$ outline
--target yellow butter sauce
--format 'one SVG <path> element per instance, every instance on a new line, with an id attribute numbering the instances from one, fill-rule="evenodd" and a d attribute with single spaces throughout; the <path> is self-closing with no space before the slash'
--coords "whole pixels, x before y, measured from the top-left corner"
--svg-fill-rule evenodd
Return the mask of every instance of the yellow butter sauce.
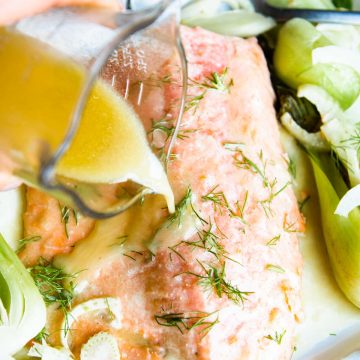
<path id="1" fill-rule="evenodd" d="M 37 166 L 40 151 L 46 148 L 53 152 L 63 140 L 85 79 L 86 73 L 85 69 L 67 57 L 42 42 L 13 30 L 2 28 L 0 34 L 0 150 L 7 153 L 13 160 Z M 111 183 L 125 181 L 129 179 L 146 186 L 165 196 L 170 210 L 174 207 L 172 192 L 162 166 L 148 146 L 146 134 L 138 117 L 125 100 L 113 91 L 111 87 L 99 79 L 95 84 L 82 117 L 79 129 L 68 151 L 57 167 L 57 174 L 76 180 L 93 183 Z"/>

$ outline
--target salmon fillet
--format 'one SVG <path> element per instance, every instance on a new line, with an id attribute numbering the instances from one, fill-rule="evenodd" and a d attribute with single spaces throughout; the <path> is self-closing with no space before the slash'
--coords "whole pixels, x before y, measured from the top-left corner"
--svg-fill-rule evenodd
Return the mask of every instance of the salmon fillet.
<path id="1" fill-rule="evenodd" d="M 133 251 L 131 256 L 117 252 L 106 258 L 98 257 L 96 266 L 81 273 L 76 303 L 92 298 L 106 296 L 119 297 L 122 317 L 120 329 L 113 329 L 103 317 L 85 316 L 77 321 L 71 334 L 71 348 L 78 357 L 81 344 L 94 333 L 104 330 L 116 334 L 123 359 L 181 359 L 190 360 L 289 359 L 294 350 L 296 329 L 301 317 L 301 284 L 302 262 L 296 233 L 303 230 L 303 221 L 291 188 L 287 159 L 280 144 L 278 126 L 273 106 L 274 96 L 265 59 L 256 39 L 247 40 L 222 36 L 197 28 L 182 27 L 182 37 L 188 60 L 190 84 L 186 110 L 179 138 L 173 151 L 174 155 L 169 165 L 168 174 L 178 205 L 174 223 L 180 225 L 167 227 L 169 220 L 163 209 L 149 207 L 153 199 L 149 198 L 144 203 L 131 210 L 133 215 L 124 215 L 105 223 L 108 228 L 116 226 L 116 221 L 124 222 L 118 235 L 130 235 L 125 232 L 137 225 L 144 242 L 163 233 L 163 243 L 153 255 L 148 251 Z M 163 115 L 171 114 L 173 102 L 179 97 L 179 87 L 175 83 L 162 91 L 156 88 L 156 96 L 161 96 Z M 192 218 L 197 219 L 191 236 L 181 232 L 181 223 L 187 216 L 189 210 Z M 146 128 L 159 115 L 159 108 L 148 107 L 145 122 Z M 55 310 L 49 318 L 49 327 L 55 334 L 59 317 Z M 180 206 L 191 202 L 184 214 L 180 213 Z M 97 240 L 106 242 L 106 236 L 100 232 Z M 59 344 L 59 338 L 55 335 L 51 340 L 54 345 Z M 170 67 L 163 69 L 165 76 Z M 77 252 L 77 246 L 69 258 Z"/>

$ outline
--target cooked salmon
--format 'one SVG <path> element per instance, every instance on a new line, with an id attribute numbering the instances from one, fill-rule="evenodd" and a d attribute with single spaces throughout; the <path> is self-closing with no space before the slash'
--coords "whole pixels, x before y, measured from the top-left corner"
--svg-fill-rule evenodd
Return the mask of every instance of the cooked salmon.
<path id="1" fill-rule="evenodd" d="M 302 315 L 300 294 L 302 265 L 297 234 L 304 226 L 291 186 L 287 158 L 280 144 L 278 126 L 273 105 L 274 96 L 265 59 L 256 39 L 242 39 L 222 36 L 197 28 L 182 27 L 181 31 L 189 67 L 189 89 L 186 108 L 179 136 L 168 166 L 168 175 L 178 203 L 176 215 L 166 215 L 164 209 L 149 210 L 146 199 L 145 205 L 137 207 L 124 229 L 128 229 L 130 222 L 144 228 L 149 244 L 164 230 L 166 237 L 153 254 L 148 251 L 134 251 L 132 255 L 114 254 L 82 272 L 75 303 L 102 296 L 119 297 L 121 304 L 122 320 L 119 328 L 111 328 L 104 318 L 94 314 L 78 319 L 71 334 L 70 346 L 78 357 L 81 344 L 98 331 L 110 331 L 117 336 L 122 359 L 180 359 L 189 360 L 290 359 L 294 350 L 296 329 Z M 174 81 L 162 92 L 155 88 L 165 115 L 170 119 L 174 101 L 181 95 L 174 72 L 169 72 Z M 44 200 L 39 198 L 33 208 L 28 206 L 25 225 L 27 233 L 37 233 L 39 228 L 30 228 L 30 222 L 44 228 L 52 215 L 32 221 Z M 195 219 L 192 233 L 181 236 L 181 227 L 187 216 Z M 159 107 L 149 107 L 145 120 L 146 126 L 158 118 Z M 54 242 L 59 235 L 65 247 L 71 246 L 64 239 L 63 225 L 58 219 L 55 227 L 61 227 L 61 235 L 51 226 L 48 231 L 54 234 Z M 144 218 L 151 218 L 155 213 L 160 220 L 150 232 Z M 53 334 L 59 327 L 55 314 L 48 325 Z M 171 68 L 170 64 L 162 69 L 164 77 Z M 59 337 L 53 336 L 52 344 L 59 344 Z M 71 234 L 83 230 L 74 228 L 72 223 Z"/>

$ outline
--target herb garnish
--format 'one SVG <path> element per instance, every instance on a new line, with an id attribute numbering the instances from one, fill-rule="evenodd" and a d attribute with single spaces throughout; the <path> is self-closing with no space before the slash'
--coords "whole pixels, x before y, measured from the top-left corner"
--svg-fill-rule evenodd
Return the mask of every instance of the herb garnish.
<path id="1" fill-rule="evenodd" d="M 267 264 L 266 267 L 267 270 L 273 271 L 279 273 L 285 273 L 285 270 L 281 267 L 277 265 L 271 264 Z"/>
<path id="2" fill-rule="evenodd" d="M 307 204 L 311 197 L 309 196 L 311 195 L 307 195 L 302 201 L 298 202 L 299 210 L 302 212 L 305 205 Z"/>
<path id="3" fill-rule="evenodd" d="M 64 224 L 66 238 L 69 238 L 68 227 L 71 215 L 72 214 L 75 220 L 75 224 L 78 225 L 79 218 L 79 214 L 76 210 L 71 208 L 64 205 L 65 206 L 60 206 L 61 220 Z"/>
<path id="4" fill-rule="evenodd" d="M 223 191 L 216 191 L 217 188 L 218 190 L 219 185 L 216 185 L 215 187 L 210 190 L 207 194 L 202 196 L 201 199 L 204 201 L 209 201 L 213 203 L 214 212 L 215 211 L 220 210 L 220 213 L 222 213 L 222 209 L 226 209 L 229 210 L 229 205 L 225 195 Z"/>
<path id="5" fill-rule="evenodd" d="M 192 188 L 188 187 L 184 196 L 178 203 L 175 208 L 175 212 L 168 217 L 167 224 L 166 222 L 167 226 L 168 227 L 174 223 L 175 223 L 176 221 L 179 228 L 182 222 L 182 221 L 187 209 L 190 207 L 192 211 L 202 224 L 207 224 L 207 221 L 203 219 L 195 209 L 192 202 L 193 198 L 193 194 L 191 189 Z"/>
<path id="6" fill-rule="evenodd" d="M 295 180 L 296 178 L 296 174 L 297 172 L 296 165 L 295 161 L 291 158 L 289 158 L 288 166 L 288 170 L 291 175 Z"/>
<path id="7" fill-rule="evenodd" d="M 199 274 L 189 271 L 182 274 L 186 274 L 194 276 L 199 277 L 199 284 L 207 290 L 214 291 L 220 299 L 224 295 L 230 300 L 237 304 L 242 303 L 244 306 L 244 301 L 247 300 L 247 296 L 254 292 L 242 291 L 225 279 L 225 262 L 220 267 L 216 267 L 212 265 L 205 265 L 199 261 L 198 262 L 205 274 Z"/>
<path id="8" fill-rule="evenodd" d="M 40 239 L 41 241 L 41 236 L 37 235 L 31 235 L 19 240 L 19 246 L 15 253 L 17 253 L 21 252 L 25 247 L 27 244 L 39 241 Z"/>
<path id="9" fill-rule="evenodd" d="M 248 157 L 241 150 L 237 150 L 234 156 L 235 165 L 240 168 L 248 170 L 254 173 L 259 175 L 262 179 L 263 185 L 269 192 L 268 198 L 264 200 L 260 201 L 260 203 L 267 217 L 269 217 L 269 215 L 273 215 L 271 204 L 275 197 L 276 197 L 283 191 L 284 191 L 289 184 L 289 182 L 285 183 L 279 190 L 276 190 L 277 180 L 275 177 L 273 180 L 268 179 L 266 172 L 267 162 L 264 158 L 262 150 L 260 151 L 258 155 L 261 165 L 258 165 Z"/>
<path id="10" fill-rule="evenodd" d="M 157 121 L 152 121 L 152 127 L 149 133 L 152 134 L 157 130 L 163 132 L 166 136 L 165 142 L 174 135 L 176 127 L 170 123 L 170 120 L 165 117 L 165 118 L 161 119 Z M 177 134 L 177 138 L 181 140 L 183 140 L 189 137 L 188 133 L 192 133 L 196 131 L 195 129 L 182 129 L 180 128 Z"/>
<path id="11" fill-rule="evenodd" d="M 287 219 L 287 214 L 285 214 L 283 222 L 283 229 L 285 232 L 292 233 L 298 232 L 298 230 L 296 228 L 296 222 L 289 223 Z"/>
<path id="12" fill-rule="evenodd" d="M 209 318 L 217 312 L 210 313 L 198 311 L 190 311 L 188 312 L 167 313 L 163 314 L 154 316 L 155 320 L 159 325 L 167 327 L 174 327 L 178 329 L 182 334 L 186 331 L 190 331 L 195 328 L 201 327 L 200 333 L 204 336 L 211 330 L 213 326 L 219 322 L 218 317 L 212 321 Z"/>
<path id="13" fill-rule="evenodd" d="M 285 329 L 282 333 L 278 333 L 277 330 L 274 335 L 268 335 L 264 337 L 275 342 L 279 345 L 280 345 L 284 336 L 286 332 L 286 330 Z"/>
<path id="14" fill-rule="evenodd" d="M 191 81 L 190 85 L 194 84 L 195 85 L 200 88 L 217 90 L 223 92 L 228 92 L 230 91 L 230 87 L 234 85 L 234 83 L 233 79 L 230 79 L 226 84 L 226 79 L 228 71 L 228 70 L 227 66 L 222 72 L 218 73 L 219 72 L 214 72 L 202 82 L 201 83 L 197 81 L 193 80 L 189 80 Z"/>
<path id="15" fill-rule="evenodd" d="M 279 234 L 275 236 L 266 243 L 266 246 L 273 246 L 277 245 L 278 241 L 279 242 L 281 235 Z"/>
<path id="16" fill-rule="evenodd" d="M 69 330 L 68 323 L 68 316 L 74 296 L 74 291 L 75 287 L 72 281 L 76 276 L 76 274 L 67 274 L 61 269 L 43 260 L 40 264 L 28 269 L 46 304 L 46 305 L 55 304 L 63 311 L 65 319 L 65 333 Z"/>
<path id="17" fill-rule="evenodd" d="M 186 102 L 184 110 L 185 112 L 190 110 L 193 109 L 193 114 L 195 114 L 195 113 L 198 108 L 201 101 L 202 100 L 204 99 L 206 92 L 207 91 L 203 91 L 201 94 L 192 96 L 189 96 Z"/>
<path id="18" fill-rule="evenodd" d="M 42 340 L 45 340 L 46 341 L 49 336 L 49 334 L 47 332 L 45 326 L 34 338 L 34 340 L 38 342 L 42 342 Z"/>

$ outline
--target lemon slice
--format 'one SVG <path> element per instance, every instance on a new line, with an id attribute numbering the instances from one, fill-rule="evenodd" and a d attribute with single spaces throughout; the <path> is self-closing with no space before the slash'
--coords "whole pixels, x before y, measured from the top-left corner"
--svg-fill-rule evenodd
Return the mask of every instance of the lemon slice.
<path id="1" fill-rule="evenodd" d="M 85 80 L 86 72 L 82 67 L 49 46 L 35 39 L 15 31 L 0 28 L 0 128 L 0 150 L 18 162 L 35 166 L 39 161 L 40 151 L 54 151 L 61 143 L 70 124 L 70 120 Z M 114 92 L 110 86 L 99 80 L 95 85 L 87 104 L 77 133 L 69 149 L 56 168 L 57 174 L 79 181 L 89 183 L 115 183 L 130 180 L 150 188 L 156 193 L 164 195 L 170 211 L 174 211 L 174 201 L 173 194 L 164 170 L 161 164 L 149 147 L 144 129 L 139 118 L 126 101 Z"/>

